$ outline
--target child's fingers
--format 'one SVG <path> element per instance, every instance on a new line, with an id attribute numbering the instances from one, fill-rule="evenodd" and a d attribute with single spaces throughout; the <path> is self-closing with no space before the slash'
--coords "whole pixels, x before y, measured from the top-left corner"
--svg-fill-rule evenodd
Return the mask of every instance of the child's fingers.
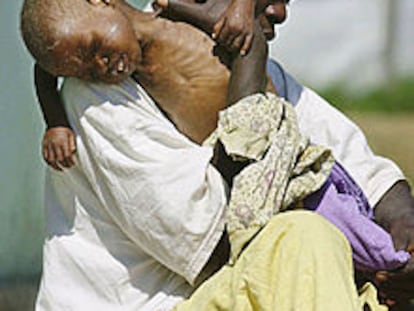
<path id="1" fill-rule="evenodd" d="M 73 154 L 70 154 L 66 159 L 67 167 L 69 168 L 75 165 L 74 159 L 73 158 Z"/>
<path id="2" fill-rule="evenodd" d="M 48 151 L 48 155 L 47 159 L 49 164 L 54 163 L 55 161 L 55 154 L 53 148 L 54 147 L 50 144 L 48 144 L 47 147 Z"/>
<path id="3" fill-rule="evenodd" d="M 57 165 L 55 153 L 51 144 L 49 144 L 48 147 L 48 159 L 47 163 L 56 170 L 58 171 L 62 171 L 62 169 Z"/>
<path id="4" fill-rule="evenodd" d="M 64 157 L 62 149 L 62 147 L 55 144 L 54 143 L 53 148 L 55 154 L 55 158 L 56 162 L 63 163 L 64 161 Z"/>
<path id="5" fill-rule="evenodd" d="M 62 147 L 63 149 L 64 163 L 63 165 L 67 168 L 69 168 L 74 165 L 74 162 L 72 156 L 73 156 L 73 152 L 70 146 L 69 140 L 68 143 L 63 145 Z"/>
<path id="6" fill-rule="evenodd" d="M 73 156 L 76 151 L 76 142 L 75 137 L 72 131 L 68 134 L 68 143 L 66 153 L 66 157 L 69 167 L 70 167 L 76 164 L 75 163 L 73 157 Z"/>
<path id="7" fill-rule="evenodd" d="M 69 147 L 71 152 L 74 153 L 76 152 L 76 142 L 75 137 L 72 132 L 70 135 L 69 133 Z"/>
<path id="8" fill-rule="evenodd" d="M 43 158 L 47 163 L 49 160 L 49 155 L 48 148 L 47 144 L 43 143 L 42 146 L 42 152 Z"/>

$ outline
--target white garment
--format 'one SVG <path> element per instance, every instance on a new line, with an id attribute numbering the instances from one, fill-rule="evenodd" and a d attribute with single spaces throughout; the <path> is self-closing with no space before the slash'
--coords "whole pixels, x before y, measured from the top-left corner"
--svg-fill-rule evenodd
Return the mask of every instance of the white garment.
<path id="1" fill-rule="evenodd" d="M 46 199 L 49 237 L 45 243 L 43 276 L 37 304 L 37 311 L 86 310 L 167 310 L 192 292 L 190 285 L 211 254 L 223 230 L 222 216 L 225 203 L 224 184 L 219 174 L 209 163 L 212 153 L 211 149 L 195 145 L 179 133 L 135 82 L 130 79 L 119 85 L 97 85 L 68 78 L 62 90 L 70 121 L 77 135 L 78 162 L 75 167 L 60 173 L 49 170 Z M 300 128 L 315 143 L 330 147 L 335 155 L 365 192 L 371 204 L 375 204 L 390 186 L 405 177 L 394 163 L 372 153 L 361 131 L 353 123 L 309 89 L 302 88 L 296 107 Z"/>
<path id="2" fill-rule="evenodd" d="M 167 310 L 192 292 L 190 285 L 208 260 L 223 231 L 223 213 L 226 200 L 224 184 L 220 174 L 209 163 L 212 156 L 211 148 L 198 146 L 179 133 L 160 111 L 139 85 L 130 78 L 119 85 L 93 84 L 74 79 L 66 79 L 62 93 L 69 119 L 77 136 L 77 165 L 62 173 L 48 170 L 46 199 L 48 224 L 48 237 L 45 243 L 43 275 L 36 310 L 62 311 L 119 310 Z"/>
<path id="3" fill-rule="evenodd" d="M 302 132 L 309 136 L 312 142 L 327 147 L 331 149 L 336 160 L 342 164 L 343 166 L 361 188 L 367 197 L 370 204 L 374 206 L 390 187 L 398 181 L 405 179 L 404 175 L 396 164 L 392 161 L 383 157 L 374 154 L 371 150 L 362 131 L 349 119 L 310 89 L 304 87 L 301 91 L 298 102 L 295 106 L 297 114 L 299 126 Z"/>

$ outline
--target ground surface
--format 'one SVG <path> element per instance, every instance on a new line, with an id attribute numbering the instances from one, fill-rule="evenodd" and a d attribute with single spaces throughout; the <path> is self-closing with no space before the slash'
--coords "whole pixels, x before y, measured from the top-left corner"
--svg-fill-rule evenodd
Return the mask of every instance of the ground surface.
<path id="1" fill-rule="evenodd" d="M 414 112 L 404 113 L 354 113 L 346 113 L 363 129 L 372 148 L 377 153 L 383 155 L 394 160 L 400 167 L 414 186 Z"/>

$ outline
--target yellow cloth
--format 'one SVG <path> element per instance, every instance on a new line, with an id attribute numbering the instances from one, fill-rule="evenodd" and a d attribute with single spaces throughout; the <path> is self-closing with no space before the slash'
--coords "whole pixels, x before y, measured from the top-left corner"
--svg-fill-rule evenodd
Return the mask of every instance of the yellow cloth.
<path id="1" fill-rule="evenodd" d="M 252 160 L 254 161 L 235 177 L 231 193 L 230 201 L 226 213 L 226 223 L 231 245 L 231 263 L 235 260 L 243 248 L 251 239 L 275 214 L 288 208 L 297 208 L 303 198 L 319 189 L 327 179 L 334 161 L 329 150 L 323 147 L 310 145 L 309 140 L 300 133 L 293 106 L 284 100 L 271 93 L 252 95 L 244 98 L 220 113 L 217 129 L 210 137 L 206 143 L 213 145 L 220 140 L 228 154 L 241 161 Z"/>
<path id="2" fill-rule="evenodd" d="M 276 310 L 283 311 L 297 310 L 302 311 L 314 310 L 329 311 L 350 311 L 361 310 L 366 298 L 372 298 L 372 292 L 366 297 L 359 298 L 353 279 L 353 270 L 350 246 L 343 234 L 327 221 L 315 213 L 307 211 L 289 211 L 273 217 L 241 254 L 233 266 L 226 265 L 198 288 L 188 300 L 182 302 L 175 307 L 174 311 L 272 311 Z M 371 310 L 376 311 L 388 310 L 384 307 L 379 307 Z"/>

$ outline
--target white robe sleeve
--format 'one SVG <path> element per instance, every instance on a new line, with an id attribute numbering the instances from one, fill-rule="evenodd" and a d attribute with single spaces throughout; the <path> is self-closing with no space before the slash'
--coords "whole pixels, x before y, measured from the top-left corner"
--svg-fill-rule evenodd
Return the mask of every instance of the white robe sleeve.
<path id="1" fill-rule="evenodd" d="M 158 261 L 173 271 L 183 276 L 191 284 L 207 261 L 221 236 L 224 227 L 223 216 L 226 200 L 224 183 L 220 175 L 210 163 L 212 152 L 210 148 L 198 146 L 179 133 L 173 125 L 166 119 L 144 91 L 131 79 L 117 85 L 92 84 L 69 78 L 65 83 L 62 92 L 70 121 L 77 134 L 79 164 L 84 171 L 94 192 L 115 222 L 132 241 Z"/>
<path id="2" fill-rule="evenodd" d="M 310 89 L 304 87 L 295 109 L 297 113 L 299 126 L 302 132 L 309 136 L 313 143 L 322 145 L 331 149 L 336 160 L 340 162 L 350 174 L 362 189 L 367 197 L 371 206 L 375 205 L 388 189 L 399 180 L 405 179 L 403 174 L 397 165 L 392 161 L 388 159 L 377 155 L 373 153 L 368 144 L 365 136 L 359 127 L 343 114 Z"/>

